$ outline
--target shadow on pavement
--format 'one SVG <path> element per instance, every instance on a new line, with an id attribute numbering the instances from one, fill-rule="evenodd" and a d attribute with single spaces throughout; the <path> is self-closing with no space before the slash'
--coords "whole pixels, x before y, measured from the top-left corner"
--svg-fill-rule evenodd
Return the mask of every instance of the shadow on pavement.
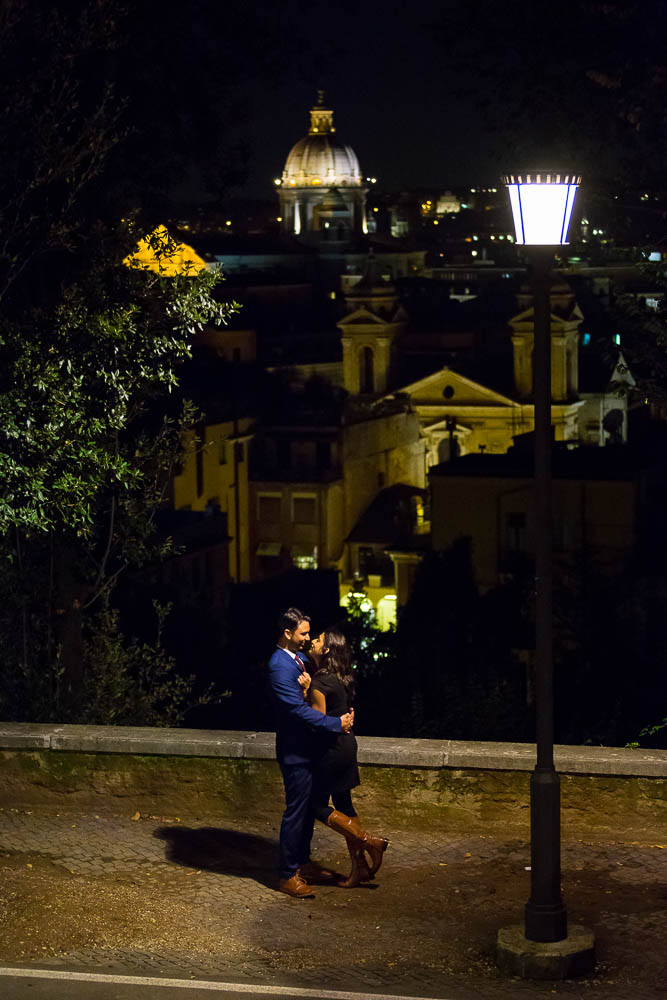
<path id="1" fill-rule="evenodd" d="M 276 888 L 276 870 L 278 851 L 278 844 L 276 840 L 235 830 L 208 827 L 192 828 L 180 827 L 157 827 L 153 833 L 153 837 L 166 841 L 165 856 L 168 861 L 185 867 L 202 869 L 221 874 L 251 878 L 269 888 Z"/>

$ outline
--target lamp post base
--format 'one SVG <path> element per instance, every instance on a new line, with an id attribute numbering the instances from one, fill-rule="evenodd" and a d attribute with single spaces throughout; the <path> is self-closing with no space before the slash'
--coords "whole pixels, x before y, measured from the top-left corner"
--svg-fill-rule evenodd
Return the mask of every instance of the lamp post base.
<path id="1" fill-rule="evenodd" d="M 527 979 L 546 980 L 562 980 L 585 975 L 593 971 L 595 964 L 595 945 L 593 933 L 580 925 L 570 924 L 567 938 L 553 942 L 536 942 L 526 938 L 524 925 L 516 924 L 499 930 L 497 939 L 496 962 L 501 971 Z"/>

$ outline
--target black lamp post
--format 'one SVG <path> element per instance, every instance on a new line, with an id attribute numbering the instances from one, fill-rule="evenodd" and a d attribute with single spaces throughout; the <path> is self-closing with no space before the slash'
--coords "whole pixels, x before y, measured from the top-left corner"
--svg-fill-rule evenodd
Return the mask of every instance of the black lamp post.
<path id="1" fill-rule="evenodd" d="M 514 219 L 517 244 L 522 245 L 528 261 L 534 300 L 533 388 L 534 406 L 536 579 L 536 689 L 535 693 L 537 758 L 530 785 L 531 827 L 531 894 L 525 908 L 525 938 L 535 942 L 558 942 L 568 938 L 567 914 L 560 887 L 560 781 L 554 765 L 553 744 L 552 592 L 551 369 L 550 302 L 551 269 L 556 248 L 566 243 L 571 215 L 580 177 L 547 171 L 505 176 Z"/>

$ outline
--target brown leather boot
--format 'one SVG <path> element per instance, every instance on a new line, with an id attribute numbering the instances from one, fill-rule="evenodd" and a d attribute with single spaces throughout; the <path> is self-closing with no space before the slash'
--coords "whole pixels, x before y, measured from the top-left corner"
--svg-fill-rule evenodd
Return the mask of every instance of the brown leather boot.
<path id="1" fill-rule="evenodd" d="M 317 862 L 310 860 L 299 866 L 297 874 L 310 885 L 335 885 L 339 884 L 341 877 L 340 873 L 336 872 L 321 865 Z"/>
<path id="2" fill-rule="evenodd" d="M 278 890 L 286 894 L 295 898 L 314 898 L 315 894 L 312 890 L 308 883 L 304 881 L 298 873 L 288 879 L 281 878 L 278 882 Z"/>
<path id="3" fill-rule="evenodd" d="M 352 824 L 352 828 L 364 841 L 364 849 L 369 856 L 371 863 L 368 867 L 370 879 L 374 876 L 379 869 L 382 863 L 384 853 L 389 845 L 388 839 L 375 836 L 364 831 L 358 816 L 350 817 Z"/>
<path id="4" fill-rule="evenodd" d="M 347 839 L 347 845 L 352 864 L 350 873 L 347 879 L 342 880 L 338 882 L 339 887 L 346 888 L 351 888 L 360 884 L 361 882 L 370 881 L 372 877 L 369 870 L 364 854 L 363 847 L 356 842 Z"/>

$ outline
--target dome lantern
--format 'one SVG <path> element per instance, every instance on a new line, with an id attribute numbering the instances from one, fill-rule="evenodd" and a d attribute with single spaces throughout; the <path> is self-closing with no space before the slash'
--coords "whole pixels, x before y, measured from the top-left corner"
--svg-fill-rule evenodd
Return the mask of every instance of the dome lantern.
<path id="1" fill-rule="evenodd" d="M 310 135 L 319 134 L 331 134 L 335 132 L 335 128 L 333 124 L 333 110 L 326 108 L 324 102 L 324 91 L 319 90 L 317 105 L 310 110 L 311 124 L 309 132 Z"/>

